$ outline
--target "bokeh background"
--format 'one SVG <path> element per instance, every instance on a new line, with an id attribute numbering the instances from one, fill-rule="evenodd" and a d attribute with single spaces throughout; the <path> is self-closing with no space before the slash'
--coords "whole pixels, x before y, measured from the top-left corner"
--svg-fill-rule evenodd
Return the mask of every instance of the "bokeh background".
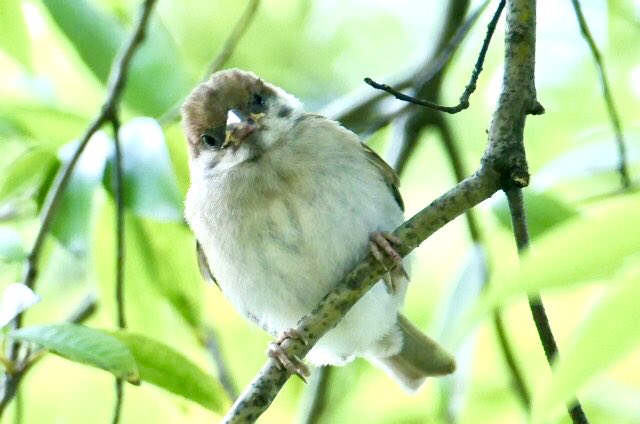
<path id="1" fill-rule="evenodd" d="M 591 55 L 580 34 L 570 1 L 538 1 L 536 83 L 546 114 L 527 120 L 525 139 L 532 179 L 526 206 L 532 225 L 533 249 L 558 253 L 517 272 L 518 260 L 503 195 L 498 195 L 476 208 L 486 243 L 482 249 L 470 242 L 463 218 L 455 220 L 421 245 L 415 253 L 413 277 L 406 303 L 406 315 L 422 328 L 457 352 L 460 369 L 454 378 L 431 379 L 417 395 L 408 395 L 363 359 L 331 371 L 322 422 L 411 423 L 512 423 L 525 421 L 527 416 L 516 396 L 487 310 L 500 303 L 510 340 L 530 391 L 538 396 L 549 388 L 551 377 L 524 296 L 512 288 L 525 279 L 533 289 L 546 283 L 543 296 L 561 351 L 579 346 L 585 357 L 579 395 L 593 423 L 640 423 L 640 342 L 633 308 L 618 308 L 620 316 L 608 314 L 589 328 L 598 308 L 631 281 L 640 286 L 640 219 L 616 220 L 621 211 L 639 211 L 640 201 L 633 188 L 621 194 L 617 150 Z M 236 388 L 245 387 L 264 362 L 269 336 L 242 319 L 229 305 L 215 286 L 206 286 L 197 272 L 193 237 L 182 220 L 182 201 L 189 182 L 186 151 L 179 121 L 157 122 L 196 85 L 247 5 L 245 1 L 160 0 L 145 45 L 136 57 L 122 105 L 122 141 L 125 155 L 126 231 L 126 308 L 130 330 L 172 346 L 215 377 L 218 371 L 200 338 L 213 329 Z M 139 3 L 125 0 L 0 0 L 0 285 L 20 281 L 25 258 L 38 225 L 38 212 L 53 177 L 104 100 L 105 82 L 115 53 L 129 32 Z M 262 0 L 254 20 L 225 66 L 248 69 L 301 98 L 309 111 L 335 111 L 335 105 L 373 90 L 362 82 L 366 75 L 382 82 L 416 68 L 435 50 L 449 1 L 395 0 Z M 94 293 L 99 308 L 85 324 L 97 328 L 115 328 L 114 274 L 115 254 L 111 133 L 107 130 L 95 136 L 81 160 L 48 239 L 36 290 L 43 300 L 26 314 L 25 325 L 61 322 L 87 294 Z M 584 0 L 583 9 L 604 59 L 623 127 L 632 181 L 640 179 L 640 2 L 629 0 Z M 23 380 L 20 399 L 23 423 L 110 422 L 114 397 L 112 375 L 48 354 Z M 500 21 L 469 110 L 446 117 L 469 173 L 478 166 L 502 79 L 504 19 Z M 438 131 L 423 131 L 403 173 L 401 189 L 409 217 L 456 183 Z M 145 383 L 139 387 L 127 386 L 122 420 L 126 423 L 216 422 L 220 416 L 189 400 Z M 466 84 L 495 6 L 492 1 L 453 57 L 443 79 L 441 99 L 454 105 Z M 300 420 L 309 391 L 298 379 L 291 379 L 261 421 L 268 424 Z M 396 132 L 390 124 L 366 139 L 383 157 L 393 146 Z M 497 287 L 493 304 L 480 295 L 486 264 Z M 569 422 L 560 406 L 546 411 L 552 422 Z M 480 311 L 469 326 L 459 324 L 471 308 Z M 599 239 L 594 236 L 593 224 L 610 223 Z M 456 328 L 470 338 L 461 350 Z M 610 338 L 602 341 L 594 331 L 603 327 Z M 12 406 L 4 417 L 10 423 L 16 412 Z M 470 11 L 482 3 L 472 0 Z"/>

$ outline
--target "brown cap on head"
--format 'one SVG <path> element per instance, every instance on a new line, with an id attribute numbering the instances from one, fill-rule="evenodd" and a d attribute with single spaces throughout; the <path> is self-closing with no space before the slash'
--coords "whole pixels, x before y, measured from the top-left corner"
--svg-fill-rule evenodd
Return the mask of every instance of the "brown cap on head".
<path id="1" fill-rule="evenodd" d="M 226 123 L 228 109 L 246 109 L 253 93 L 262 93 L 273 90 L 253 73 L 235 69 L 215 72 L 207 81 L 197 86 L 188 97 L 181 109 L 183 126 L 190 148 L 197 150 L 201 136 L 205 131 L 223 127 Z"/>

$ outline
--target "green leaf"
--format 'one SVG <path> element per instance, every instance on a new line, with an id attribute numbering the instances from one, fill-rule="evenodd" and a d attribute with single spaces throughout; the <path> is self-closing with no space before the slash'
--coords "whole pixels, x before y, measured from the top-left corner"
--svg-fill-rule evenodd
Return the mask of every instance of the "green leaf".
<path id="1" fill-rule="evenodd" d="M 133 384 L 139 384 L 140 376 L 134 357 L 129 349 L 117 338 L 103 331 L 75 324 L 57 324 L 53 325 L 33 326 L 10 332 L 9 336 L 17 340 L 35 343 L 66 359 L 104 370 Z"/>
<path id="2" fill-rule="evenodd" d="M 631 352 L 640 344 L 640 309 L 637 304 L 640 297 L 640 267 L 636 267 L 624 276 L 624 282 L 611 290 L 594 308 L 576 332 L 573 342 L 563 350 L 563 354 L 554 369 L 553 377 L 546 383 L 540 386 L 534 397 L 532 413 L 532 423 L 542 423 L 554 409 L 568 400 L 585 384 L 611 365 Z"/>
<path id="3" fill-rule="evenodd" d="M 139 263 L 144 266 L 151 282 L 150 286 L 168 300 L 174 308 L 189 325 L 198 332 L 201 328 L 201 316 L 203 291 L 205 286 L 199 273 L 195 272 L 195 267 L 181 266 L 177 272 L 176 264 L 196 264 L 194 238 L 186 226 L 170 223 L 146 222 L 139 218 L 133 218 L 131 222 L 130 229 L 136 244 L 131 254 L 139 254 Z M 184 284 L 176 284 L 176 281 L 187 281 L 192 283 Z M 176 246 L 187 246 L 187 248 L 176 248 Z"/>
<path id="4" fill-rule="evenodd" d="M 36 104 L 31 104 L 20 102 L 3 101 L 0 105 L 0 113 L 24 133 L 29 135 L 34 139 L 44 143 L 48 143 L 55 147 L 62 145 L 77 137 L 86 127 L 89 118 L 70 111 L 49 106 Z"/>
<path id="5" fill-rule="evenodd" d="M 522 260 L 519 269 L 514 273 L 501 273 L 496 276 L 470 316 L 468 322 L 474 322 L 482 315 L 509 302 L 517 295 L 528 293 L 538 293 L 547 288 L 566 286 L 610 277 L 628 257 L 640 251 L 640 238 L 634 228 L 640 208 L 640 195 L 635 194 L 609 201 L 605 207 L 595 208 L 586 216 L 578 216 L 555 228 L 537 240 Z"/>
<path id="6" fill-rule="evenodd" d="M 162 131 L 160 127 L 155 120 L 148 118 L 135 118 L 121 128 L 120 137 L 123 159 L 124 189 L 124 197 L 125 205 L 137 215 L 161 221 L 183 222 L 182 201 Z M 113 179 L 113 166 L 110 166 L 111 175 Z"/>
<path id="7" fill-rule="evenodd" d="M 578 214 L 576 210 L 559 199 L 551 195 L 542 193 L 538 193 L 531 190 L 524 190 L 524 201 L 530 238 L 534 239 L 555 226 L 569 219 L 574 217 Z M 500 201 L 492 208 L 500 224 L 509 231 L 512 229 L 510 213 L 507 201 L 503 196 Z"/>
<path id="8" fill-rule="evenodd" d="M 39 147 L 31 147 L 26 150 L 15 160 L 11 164 L 0 176 L 0 202 L 6 201 L 7 199 L 21 195 L 31 189 L 34 189 L 50 171 L 53 168 L 57 168 L 58 164 L 58 160 L 52 152 L 46 149 Z"/>
<path id="9" fill-rule="evenodd" d="M 3 25 L 0 25 L 0 47 L 10 55 L 27 68 L 31 68 L 30 40 L 24 16 L 21 9 L 22 1 L 18 0 L 2 0 L 0 3 L 0 21 Z"/>
<path id="10" fill-rule="evenodd" d="M 130 349 L 139 367 L 141 379 L 159 387 L 193 401 L 212 411 L 220 413 L 224 411 L 229 403 L 219 382 L 197 366 L 186 357 L 169 346 L 144 336 L 122 331 L 111 333 Z"/>
<path id="11" fill-rule="evenodd" d="M 14 229 L 5 227 L 0 227 L 0 262 L 17 262 L 25 259 L 27 254 L 25 250 L 21 236 Z"/>
<path id="12" fill-rule="evenodd" d="M 92 208 L 93 200 L 95 191 L 102 181 L 107 155 L 110 148 L 110 141 L 103 132 L 99 132 L 94 135 L 85 148 L 74 169 L 65 191 L 53 222 L 52 233 L 66 249 L 78 256 L 85 255 L 90 243 Z M 77 142 L 67 144 L 61 152 L 62 160 L 66 163 L 77 146 Z"/>
<path id="13" fill-rule="evenodd" d="M 124 100 L 145 115 L 157 116 L 175 105 L 188 91 L 190 83 L 184 70 L 180 65 L 183 61 L 173 40 L 164 26 L 152 17 L 145 41 L 133 58 L 124 94 Z M 55 0 L 42 0 L 45 6 L 56 23 L 72 44 L 82 59 L 99 80 L 106 83 L 114 58 L 130 32 L 129 28 L 125 29 L 121 23 L 92 2 L 84 0 L 65 1 Z"/>

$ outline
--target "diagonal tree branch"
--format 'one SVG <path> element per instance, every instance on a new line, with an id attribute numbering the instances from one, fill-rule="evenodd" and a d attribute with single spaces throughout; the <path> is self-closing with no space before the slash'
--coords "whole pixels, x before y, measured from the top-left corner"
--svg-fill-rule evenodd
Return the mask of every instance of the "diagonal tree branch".
<path id="1" fill-rule="evenodd" d="M 623 189 L 629 188 L 631 184 L 630 178 L 627 166 L 627 159 L 626 148 L 620 118 L 614 103 L 609 84 L 603 60 L 600 52 L 593 38 L 590 30 L 582 11 L 579 0 L 571 0 L 576 17 L 578 21 L 581 33 L 588 45 L 594 60 L 598 73 L 599 80 L 605 101 L 606 106 L 615 136 L 619 156 L 618 171 L 619 172 Z"/>
<path id="2" fill-rule="evenodd" d="M 398 228 L 394 233 L 405 243 L 397 250 L 403 257 L 440 228 L 464 212 L 491 196 L 501 188 L 528 184 L 528 174 L 522 137 L 527 114 L 541 109 L 536 99 L 534 77 L 535 47 L 535 0 L 510 0 L 506 28 L 505 70 L 502 90 L 489 132 L 488 143 L 478 171 L 455 186 Z M 306 344 L 297 339 L 284 341 L 283 347 L 288 354 L 302 358 L 325 333 L 334 327 L 344 315 L 385 272 L 384 266 L 393 267 L 391 263 L 379 264 L 370 255 L 353 269 L 343 281 L 321 301 L 311 313 L 300 320 L 295 330 L 310 342 Z M 290 375 L 269 360 L 224 418 L 224 423 L 243 423 L 255 421 L 269 406 Z"/>

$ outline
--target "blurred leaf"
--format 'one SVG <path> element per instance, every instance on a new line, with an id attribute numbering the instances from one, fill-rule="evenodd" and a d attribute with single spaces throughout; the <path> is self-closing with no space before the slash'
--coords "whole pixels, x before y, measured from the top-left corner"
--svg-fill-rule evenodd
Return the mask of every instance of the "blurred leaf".
<path id="1" fill-rule="evenodd" d="M 33 326 L 14 331 L 9 334 L 12 338 L 41 345 L 56 354 L 67 359 L 107 371 L 133 384 L 139 384 L 140 378 L 138 368 L 131 352 L 119 339 L 105 332 L 76 324 L 56 324 L 54 325 Z"/>
<path id="2" fill-rule="evenodd" d="M 640 195 L 635 194 L 609 201 L 607 206 L 592 211 L 589 216 L 578 216 L 555 228 L 539 238 L 522 260 L 518 271 L 513 275 L 501 274 L 496 276 L 474 310 L 473 314 L 484 314 L 508 302 L 516 296 L 526 293 L 538 293 L 546 288 L 563 286 L 610 277 L 614 271 L 620 267 L 626 259 L 640 250 L 640 239 L 637 232 L 630 230 L 637 221 L 637 215 L 640 208 Z"/>
<path id="3" fill-rule="evenodd" d="M 31 68 L 30 45 L 30 40 L 24 16 L 21 9 L 22 1 L 18 0 L 2 0 L 0 3 L 0 22 L 3 22 L 0 26 L 0 47 L 19 62 L 27 68 Z"/>
<path id="4" fill-rule="evenodd" d="M 124 94 L 124 100 L 145 115 L 157 116 L 176 104 L 188 91 L 190 84 L 185 72 L 179 64 L 183 63 L 173 40 L 160 21 L 152 19 L 145 41 L 133 59 Z M 113 17 L 97 6 L 95 2 L 83 0 L 66 1 L 52 0 L 43 0 L 44 4 L 56 23 L 72 44 L 82 59 L 90 69 L 103 83 L 107 81 L 112 62 L 131 29 L 126 29 Z"/>
<path id="5" fill-rule="evenodd" d="M 86 254 L 90 242 L 92 207 L 95 190 L 101 183 L 107 156 L 110 146 L 110 141 L 104 133 L 99 132 L 94 135 L 85 148 L 74 169 L 62 198 L 52 226 L 51 232 L 67 250 L 78 256 L 82 256 Z M 77 146 L 77 141 L 63 146 L 60 155 L 63 161 L 67 163 Z"/>
<path id="6" fill-rule="evenodd" d="M 0 113 L 19 128 L 24 133 L 28 134 L 34 139 L 41 143 L 53 144 L 55 146 L 60 146 L 77 137 L 83 130 L 87 124 L 88 118 L 73 112 L 49 106 L 32 104 L 18 103 L 9 102 L 0 103 Z"/>
<path id="7" fill-rule="evenodd" d="M 15 262 L 20 261 L 26 258 L 27 254 L 25 250 L 21 236 L 14 230 L 12 228 L 0 227 L 0 261 L 9 262 Z"/>
<path id="8" fill-rule="evenodd" d="M 30 288 L 23 284 L 19 283 L 11 283 L 3 290 L 2 297 L 0 301 L 0 327 L 3 327 L 10 323 L 16 316 L 25 310 L 36 304 L 41 300 L 40 296 L 33 292 Z"/>
<path id="9" fill-rule="evenodd" d="M 571 345 L 563 350 L 563 354 L 556 366 L 551 380 L 539 387 L 534 400 L 532 412 L 532 423 L 542 423 L 553 409 L 571 398 L 588 381 L 633 350 L 640 342 L 640 309 L 637 304 L 640 297 L 640 267 L 636 267 L 626 275 L 623 283 L 613 289 L 598 303 L 579 328 Z"/>
<path id="10" fill-rule="evenodd" d="M 58 164 L 58 160 L 52 152 L 46 149 L 39 147 L 31 147 L 24 151 L 2 174 L 0 178 L 0 202 L 6 201 L 9 198 L 23 194 L 28 190 L 35 187 L 50 171 L 53 168 L 57 168 Z"/>
<path id="11" fill-rule="evenodd" d="M 453 331 L 459 324 L 464 315 L 475 302 L 483 286 L 488 279 L 487 260 L 484 250 L 481 246 L 476 244 L 470 250 L 467 256 L 466 263 L 453 285 L 453 289 L 442 312 L 442 324 L 438 340 L 446 347 L 455 352 L 457 368 L 454 374 L 437 379 L 442 397 L 440 402 L 441 408 L 447 415 L 449 422 L 458 422 L 465 408 L 467 398 L 470 388 L 472 368 L 476 343 L 476 335 L 471 335 L 465 340 L 461 342 L 452 339 Z"/>
<path id="12" fill-rule="evenodd" d="M 229 405 L 221 385 L 217 380 L 205 372 L 183 355 L 167 345 L 143 336 L 123 331 L 111 333 L 131 350 L 140 370 L 140 378 L 144 381 L 150 383 L 195 402 L 212 411 L 220 413 Z"/>
<path id="13" fill-rule="evenodd" d="M 582 143 L 576 148 L 547 163 L 536 175 L 533 180 L 533 186 L 538 190 L 544 190 L 559 183 L 564 183 L 568 180 L 573 179 L 587 177 L 608 172 L 617 172 L 619 159 L 614 140 L 609 140 L 588 144 Z M 627 143 L 627 154 L 628 164 L 632 164 L 640 160 L 640 152 L 634 143 Z M 628 130 L 625 135 L 630 139 L 635 138 L 635 134 Z M 610 137 L 598 134 L 598 138 Z"/>
<path id="14" fill-rule="evenodd" d="M 182 201 L 162 131 L 156 121 L 150 118 L 135 118 L 121 128 L 120 132 L 123 160 L 124 188 L 124 197 L 125 205 L 137 215 L 157 220 L 166 221 L 183 222 Z M 113 166 L 110 166 L 111 178 L 113 180 Z"/>
<path id="15" fill-rule="evenodd" d="M 530 238 L 534 239 L 561 222 L 576 216 L 579 212 L 559 199 L 551 195 L 537 192 L 530 190 L 523 190 L 524 201 Z M 500 200 L 493 208 L 493 210 L 500 224 L 510 232 L 512 229 L 511 218 L 507 200 L 503 195 Z"/>
<path id="16" fill-rule="evenodd" d="M 189 325 L 198 332 L 201 328 L 201 306 L 204 287 L 204 283 L 199 275 L 192 275 L 194 267 L 180 266 L 178 273 L 175 264 L 196 264 L 195 251 L 195 243 L 191 234 L 185 226 L 173 224 L 146 223 L 139 219 L 134 219 L 130 228 L 137 245 L 136 250 L 140 253 L 142 262 L 152 281 L 151 286 L 162 294 Z M 193 246 L 193 249 L 176 248 L 176 246 Z M 185 283 L 177 284 L 180 280 Z"/>

